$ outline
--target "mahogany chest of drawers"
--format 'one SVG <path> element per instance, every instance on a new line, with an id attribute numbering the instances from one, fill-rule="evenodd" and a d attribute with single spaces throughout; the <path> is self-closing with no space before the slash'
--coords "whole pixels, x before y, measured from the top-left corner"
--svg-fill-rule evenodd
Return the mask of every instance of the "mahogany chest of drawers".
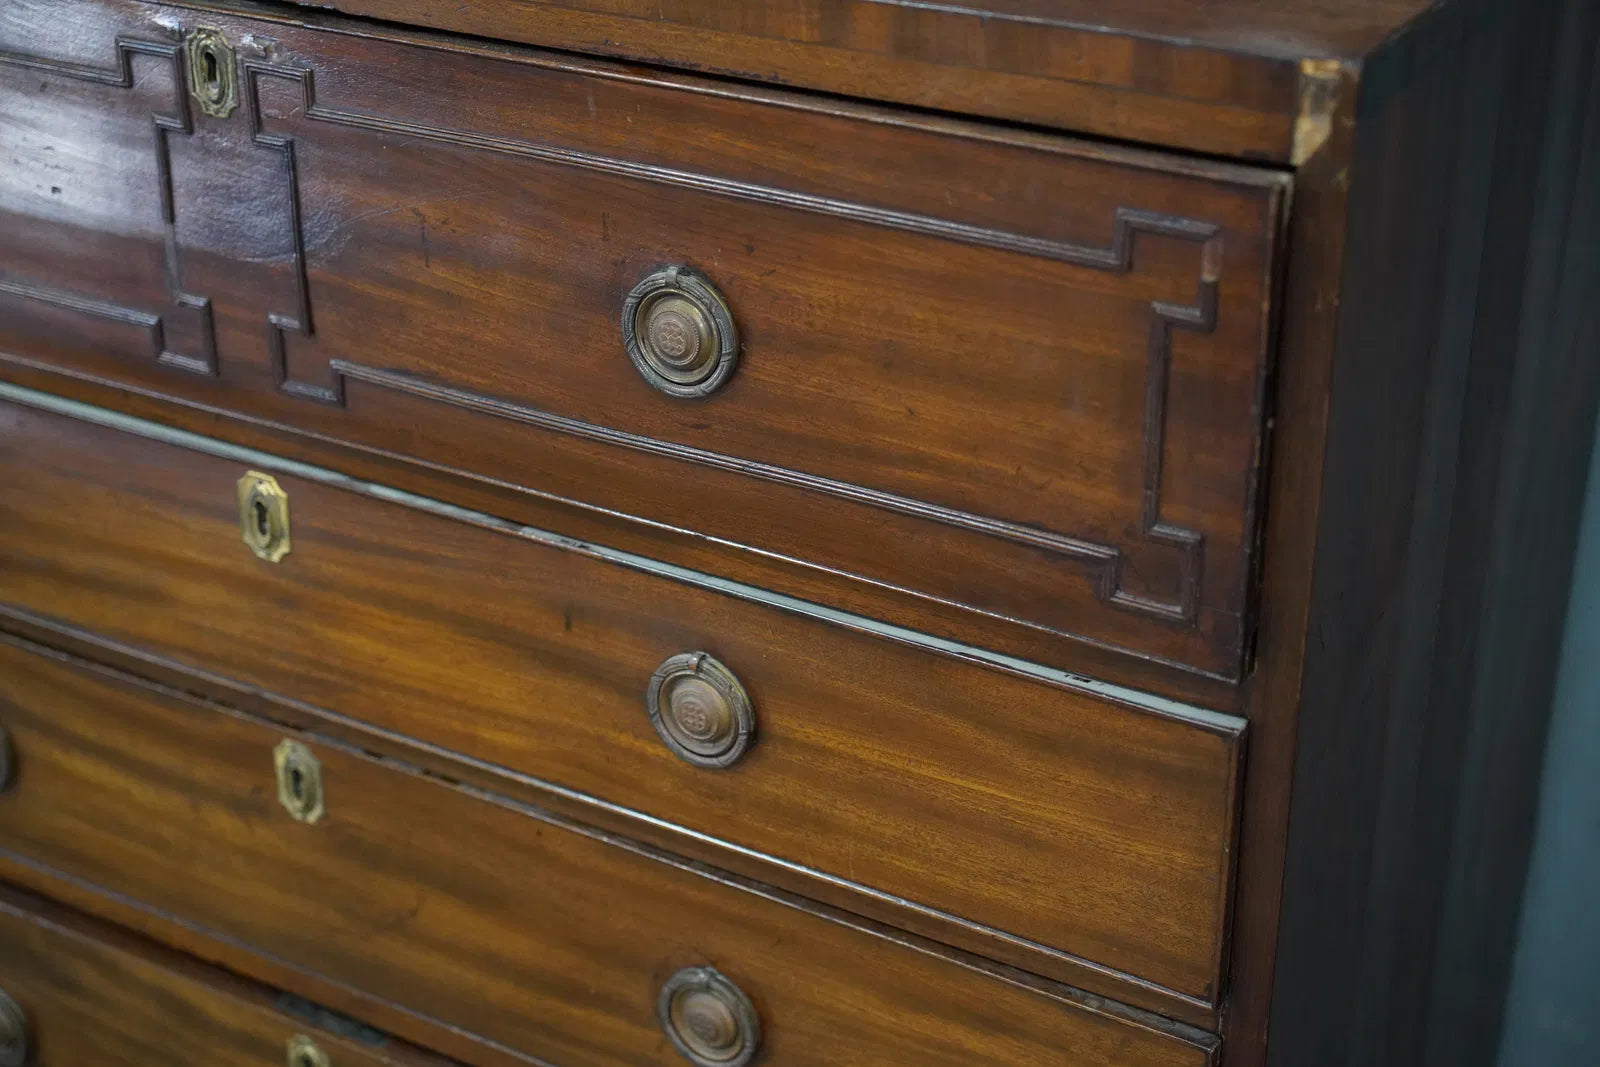
<path id="1" fill-rule="evenodd" d="M 734 5 L 705 0 L 348 0 L 311 4 L 136 0 L 6 0 L 0 22 L 0 1067 L 83 1064 L 986 1065 L 1244 1067 L 1490 1063 L 1519 867 L 1596 397 L 1598 14 L 1587 3 L 1191 2 L 804 0 Z"/>

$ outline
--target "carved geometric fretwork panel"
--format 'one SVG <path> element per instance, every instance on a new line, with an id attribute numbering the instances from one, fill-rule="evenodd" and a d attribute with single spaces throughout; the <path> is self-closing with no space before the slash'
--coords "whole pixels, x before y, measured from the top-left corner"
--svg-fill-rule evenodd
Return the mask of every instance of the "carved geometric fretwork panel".
<path id="1" fill-rule="evenodd" d="M 982 623 L 1071 636 L 1227 676 L 1247 631 L 1274 269 L 1284 188 L 1265 176 L 931 118 L 870 116 L 795 98 L 745 99 L 643 76 L 637 81 L 521 55 L 486 59 L 444 42 L 393 41 L 380 32 L 331 47 L 326 29 L 218 12 L 212 55 L 236 65 L 236 100 L 202 109 L 192 85 L 194 23 L 161 42 L 118 37 L 110 70 L 6 54 L 0 64 L 77 84 L 75 105 L 115 96 L 118 135 L 148 120 L 161 230 L 92 238 L 140 254 L 108 296 L 81 257 L 62 271 L 82 288 L 18 276 L 20 256 L 0 265 L 0 289 L 58 309 L 24 325 L 35 336 L 80 314 L 133 326 L 73 336 L 74 353 L 149 344 L 154 363 L 221 380 L 172 388 L 190 401 L 218 406 L 487 478 L 892 592 L 985 616 Z M 613 349 L 626 276 L 655 255 L 720 268 L 748 350 L 728 388 L 695 412 L 635 396 Z M 745 535 L 733 520 L 645 485 L 678 477 L 697 493 L 742 495 L 775 513 L 812 516 L 811 541 L 774 526 Z M 865 158 L 800 161 L 799 148 L 859 135 Z M 930 553 L 926 566 L 864 545 L 880 533 Z M 461 88 L 482 78 L 495 89 L 492 101 Z M 993 179 L 967 176 L 969 158 L 994 169 Z M 30 201 L 29 225 L 59 219 Z M 680 121 L 697 147 L 672 143 Z M 122 168 L 145 184 L 150 166 Z M 590 91 L 608 104 L 574 105 Z"/>

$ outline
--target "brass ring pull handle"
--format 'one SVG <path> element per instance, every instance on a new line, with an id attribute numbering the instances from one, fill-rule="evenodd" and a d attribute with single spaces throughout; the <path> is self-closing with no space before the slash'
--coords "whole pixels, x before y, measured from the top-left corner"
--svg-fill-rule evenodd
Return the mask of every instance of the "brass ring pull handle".
<path id="1" fill-rule="evenodd" d="M 274 762 L 279 800 L 284 809 L 297 821 L 315 825 L 326 813 L 321 764 L 309 748 L 299 742 L 286 739 L 274 748 Z"/>
<path id="2" fill-rule="evenodd" d="M 705 652 L 676 654 L 662 663 L 652 675 L 646 694 L 649 717 L 658 734 L 678 756 L 700 767 L 717 768 L 728 767 L 742 758 L 755 737 L 755 710 L 742 684 L 727 667 Z"/>
<path id="3" fill-rule="evenodd" d="M 687 266 L 675 265 L 656 270 L 639 282 L 627 296 L 623 304 L 622 329 L 624 344 L 636 368 L 651 385 L 670 395 L 681 397 L 703 397 L 717 390 L 733 373 L 739 356 L 739 337 L 732 315 L 722 295 L 707 278 Z"/>
<path id="4" fill-rule="evenodd" d="M 21 1007 L 4 990 L 0 990 L 0 1067 L 23 1067 L 29 1061 L 30 1048 L 27 1018 Z"/>
<path id="5" fill-rule="evenodd" d="M 0 726 L 0 792 L 4 792 L 11 785 L 15 771 L 15 760 L 10 733 L 4 726 Z"/>
<path id="6" fill-rule="evenodd" d="M 746 1067 L 759 1052 L 761 1037 L 759 1018 L 751 1001 L 739 987 L 711 967 L 690 967 L 677 972 L 663 985 L 658 1000 L 658 1017 L 663 1029 L 681 1054 L 696 1067 Z"/>
<path id="7" fill-rule="evenodd" d="M 288 1040 L 286 1048 L 286 1067 L 331 1067 L 331 1057 L 313 1038 L 303 1034 L 297 1034 Z"/>
<path id="8" fill-rule="evenodd" d="M 276 563 L 289 553 L 291 545 L 287 494 L 272 475 L 251 471 L 240 478 L 237 484 L 242 539 L 259 558 Z"/>

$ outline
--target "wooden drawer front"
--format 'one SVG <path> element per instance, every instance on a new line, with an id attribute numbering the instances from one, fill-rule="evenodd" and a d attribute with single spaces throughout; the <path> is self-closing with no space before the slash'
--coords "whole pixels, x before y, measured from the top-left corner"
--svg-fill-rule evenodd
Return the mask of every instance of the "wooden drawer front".
<path id="1" fill-rule="evenodd" d="M 331 1014 L 296 998 L 279 995 L 8 887 L 0 886 L 0 987 L 24 1020 L 29 1050 L 26 1067 L 278 1067 L 316 1067 L 316 1050 L 338 1067 L 448 1067 L 447 1061 L 409 1049 L 372 1029 Z M 0 1045 L 0 1062 L 19 1062 L 4 1057 L 7 1046 Z M 290 1059 L 291 1047 L 303 1058 Z"/>
<path id="2" fill-rule="evenodd" d="M 292 550 L 276 565 L 256 558 L 241 540 L 235 480 L 270 461 L 241 462 L 22 406 L 0 406 L 0 537 L 9 558 L 0 571 L 0 606 L 92 630 L 172 659 L 490 762 L 772 857 L 794 876 L 933 909 L 950 934 L 975 919 L 993 940 L 1035 951 L 1038 967 L 1092 985 L 1105 967 L 1207 1003 L 1218 989 L 1230 881 L 1240 723 L 1218 716 L 1187 720 L 989 669 L 540 541 L 421 511 L 426 502 L 380 500 L 358 483 L 277 472 L 288 499 Z M 653 672 L 674 654 L 708 652 L 740 679 L 754 706 L 756 740 L 742 759 L 723 770 L 694 766 L 675 756 L 652 727 L 645 703 Z"/>
<path id="3" fill-rule="evenodd" d="M 713 966 L 744 990 L 757 1007 L 767 1064 L 1195 1065 L 1208 1063 L 1210 1041 L 1180 1027 L 1169 1033 L 1064 999 L 1065 988 L 1032 980 L 1033 988 L 930 953 L 880 930 L 827 919 L 792 899 L 511 804 L 493 801 L 371 757 L 303 737 L 320 770 L 321 816 L 313 823 L 297 822 L 280 804 L 273 756 L 286 737 L 268 724 L 3 645 L 4 715 L 20 771 L 0 803 L 0 832 L 8 876 L 45 868 L 104 886 L 299 967 L 562 1065 L 681 1063 L 655 1020 L 660 984 L 685 966 Z"/>
<path id="4" fill-rule="evenodd" d="M 525 53 L 304 28 L 293 14 L 273 21 L 122 0 L 22 0 L 0 18 L 0 104 L 12 160 L 0 176 L 0 351 L 285 424 L 713 539 L 734 554 L 801 562 L 836 585 L 904 590 L 907 611 L 958 608 L 966 635 L 1063 634 L 1229 678 L 1241 671 L 1281 177 L 644 75 Z M 626 294 L 654 269 L 688 264 L 721 290 L 743 343 L 736 372 L 706 399 L 671 397 L 648 385 L 624 351 L 620 322 Z M 214 28 L 239 47 L 240 104 L 228 118 L 208 117 L 181 92 L 185 47 L 173 28 Z"/>

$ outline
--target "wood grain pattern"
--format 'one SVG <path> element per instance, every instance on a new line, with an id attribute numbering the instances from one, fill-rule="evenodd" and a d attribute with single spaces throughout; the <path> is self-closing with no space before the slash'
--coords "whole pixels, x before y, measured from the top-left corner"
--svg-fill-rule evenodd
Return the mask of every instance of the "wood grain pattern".
<path id="1" fill-rule="evenodd" d="M 956 4 L 930 4 L 904 0 L 801 0 L 735 5 L 706 0 L 477 0 L 471 4 L 438 5 L 419 0 L 319 0 L 314 6 L 468 33 L 809 87 L 845 94 L 1054 126 L 1098 135 L 1227 155 L 1296 163 L 1304 158 L 1295 133 L 1304 108 L 1302 61 L 1343 57 L 1353 69 L 1362 56 L 1427 10 L 1424 0 L 1364 0 L 1343 3 L 1157 0 L 1107 5 L 1097 0 L 977 0 Z"/>
<path id="2" fill-rule="evenodd" d="M 1285 282 L 1281 358 L 1274 386 L 1275 427 L 1268 480 L 1256 669 L 1242 691 L 1242 708 L 1250 722 L 1250 769 L 1242 790 L 1241 844 L 1231 949 L 1228 1002 L 1224 1033 L 1231 1067 L 1260 1067 L 1267 1062 L 1268 1028 L 1283 893 L 1282 867 L 1288 836 L 1297 724 L 1307 646 L 1315 637 L 1308 625 L 1329 405 L 1328 384 L 1338 332 L 1339 295 L 1344 274 L 1349 148 L 1355 134 L 1356 80 L 1348 76 L 1335 94 L 1330 134 L 1323 151 L 1297 171 L 1296 203 L 1289 241 L 1294 250 Z"/>
<path id="3" fill-rule="evenodd" d="M 581 552 L 376 498 L 377 492 L 272 470 L 288 494 L 293 550 L 279 565 L 261 562 L 240 541 L 234 484 L 247 465 L 21 407 L 0 407 L 0 470 L 10 490 L 0 502 L 0 531 L 11 557 L 0 573 L 0 601 L 10 610 L 55 619 L 505 768 L 781 861 L 768 878 L 819 878 L 920 908 L 953 938 L 970 919 L 991 947 L 1027 952 L 1030 966 L 1113 994 L 1140 983 L 1201 1005 L 1216 1003 L 1224 954 L 1242 724 L 1217 715 L 1181 718 L 990 670 L 588 557 Z M 693 767 L 676 758 L 650 727 L 644 695 L 653 672 L 671 654 L 707 650 L 736 672 L 757 707 L 757 744 L 743 761 L 721 772 Z"/>
<path id="4" fill-rule="evenodd" d="M 684 965 L 712 964 L 749 992 L 761 1014 L 766 1064 L 1072 1064 L 1143 1067 L 1211 1064 L 1216 1039 L 995 967 L 934 956 L 906 936 L 818 911 L 782 894 L 406 768 L 305 735 L 322 766 L 327 812 L 314 827 L 295 821 L 278 807 L 270 754 L 284 733 L 273 725 L 9 646 L 0 653 L 8 683 L 4 712 L 20 755 L 18 782 L 0 801 L 6 875 L 36 883 L 52 868 L 160 908 L 319 975 L 348 982 L 435 1020 L 570 1067 L 680 1062 L 654 1022 L 657 984 Z"/>
<path id="5" fill-rule="evenodd" d="M 419 464 L 399 456 L 309 434 L 291 428 L 115 382 L 92 373 L 71 371 L 0 350 L 5 389 L 17 386 L 150 421 L 418 495 L 436 501 L 445 501 L 541 530 L 560 530 L 564 536 L 710 575 L 718 575 L 769 594 L 832 607 L 858 618 L 927 622 L 901 632 L 922 635 L 914 644 L 941 643 L 969 661 L 1029 663 L 1028 671 L 1108 684 L 1239 717 L 1246 705 L 1246 687 L 1157 661 L 1137 659 L 1095 645 L 1068 646 L 1044 633 L 1023 629 L 999 631 L 973 624 L 971 614 L 876 586 L 838 583 L 816 569 L 794 561 L 727 552 L 716 543 L 683 531 L 639 524 L 490 481 Z M 986 632 L 994 639 L 978 645 Z"/>
<path id="6" fill-rule="evenodd" d="M 1248 638 L 1261 423 L 1283 176 L 880 113 L 516 53 L 487 59 L 480 50 L 256 19 L 204 16 L 246 48 L 241 112 L 225 122 L 196 115 L 172 89 L 179 56 L 164 8 L 118 0 L 74 0 L 87 15 L 40 52 L 35 21 L 61 19 L 60 6 L 23 4 L 0 22 L 0 108 L 28 124 L 43 164 L 12 171 L 0 201 L 17 236 L 0 249 L 1 342 L 8 351 L 416 458 L 715 542 L 727 552 L 800 561 L 844 584 L 878 585 L 963 611 L 987 635 L 1023 628 L 1237 679 Z M 746 344 L 738 373 L 710 399 L 663 398 L 635 373 L 622 348 L 617 315 L 632 283 L 662 263 L 690 263 L 725 292 Z M 42 123 L 28 103 L 42 84 L 56 105 Z M 217 375 L 172 375 L 170 353 Z"/>
<path id="7" fill-rule="evenodd" d="M 310 1037 L 338 1067 L 448 1067 L 447 1061 L 311 1004 L 204 965 L 12 887 L 0 885 L 0 986 L 23 1008 L 28 1018 L 32 1051 L 27 1067 L 148 1067 L 155 1063 L 171 1067 L 282 1067 L 288 1042 L 298 1036 Z"/>

